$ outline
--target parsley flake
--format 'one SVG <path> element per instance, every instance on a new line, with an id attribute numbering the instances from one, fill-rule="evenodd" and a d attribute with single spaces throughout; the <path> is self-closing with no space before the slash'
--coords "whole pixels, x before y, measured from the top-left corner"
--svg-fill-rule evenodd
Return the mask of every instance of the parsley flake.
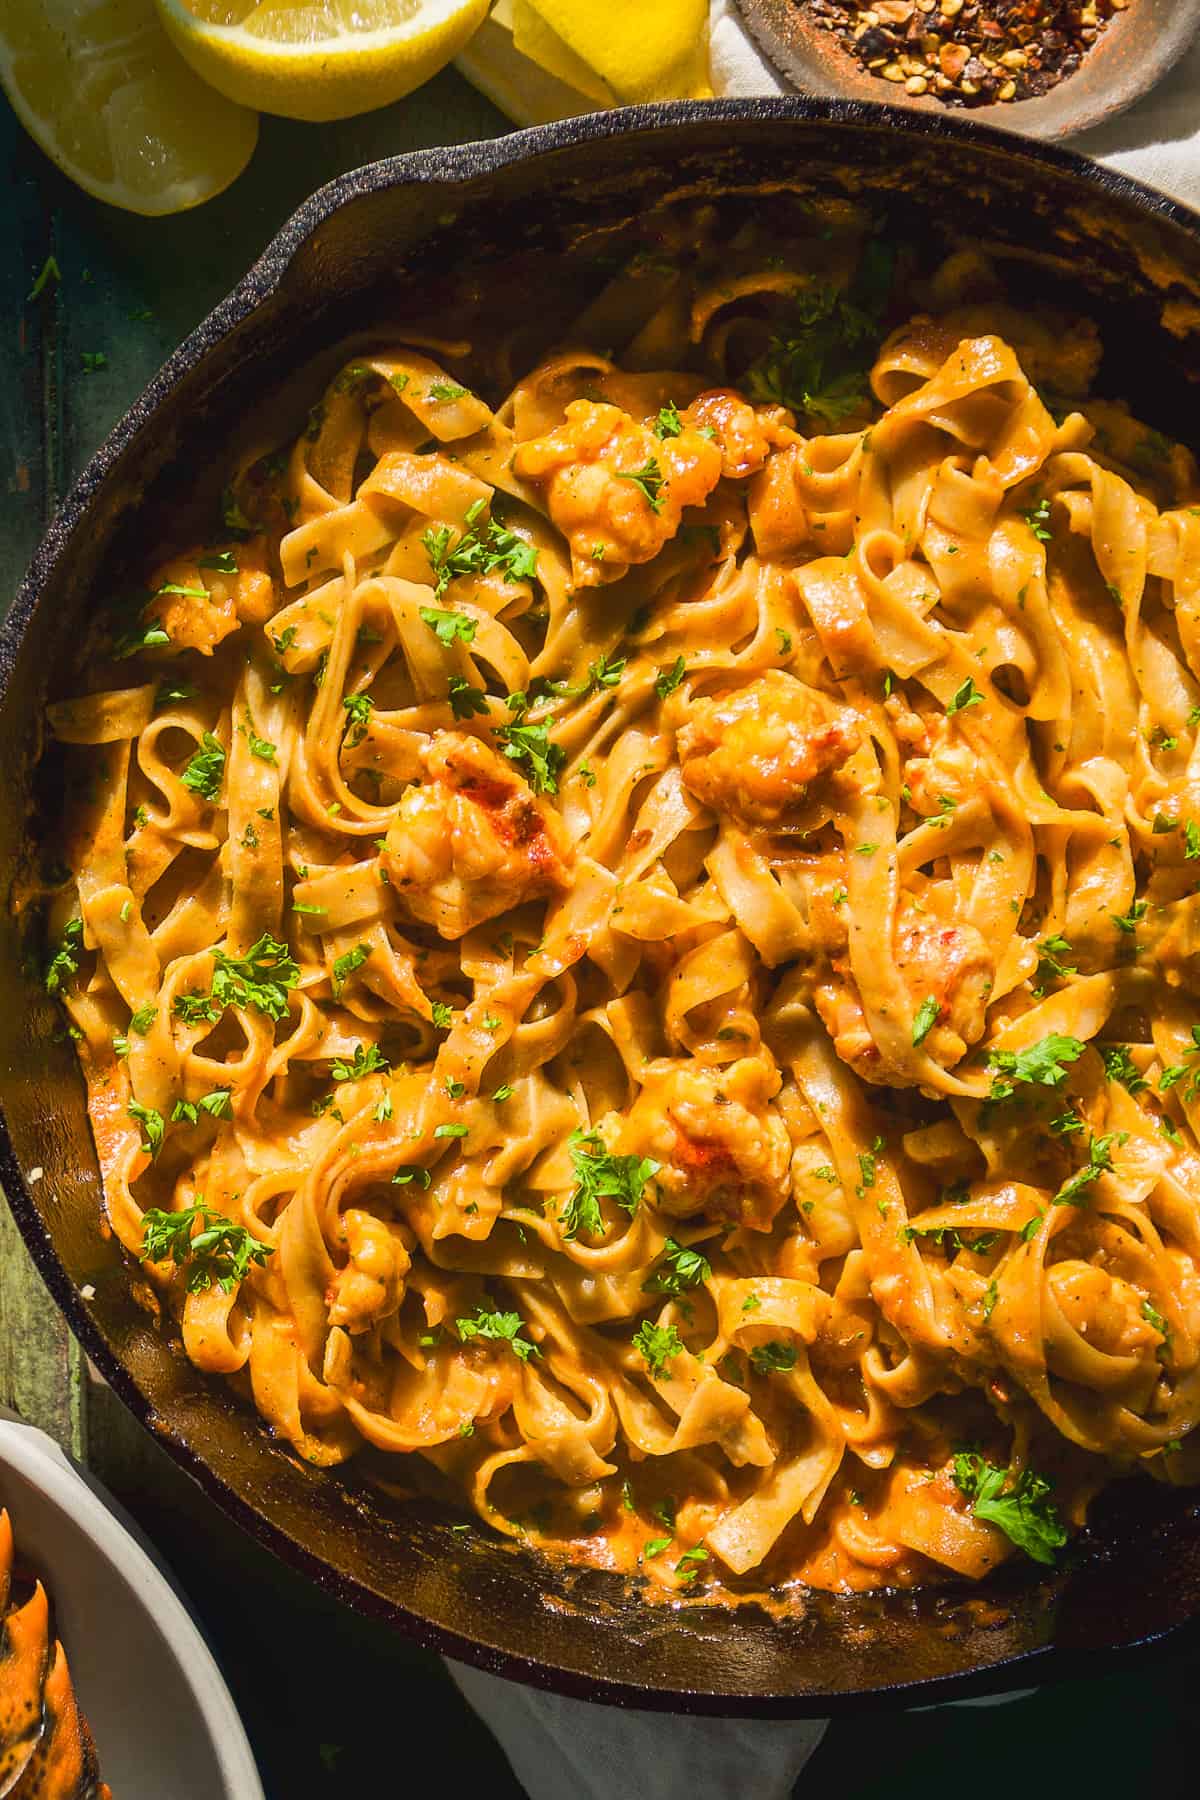
<path id="1" fill-rule="evenodd" d="M 227 1294 L 245 1278 L 252 1265 L 264 1265 L 274 1247 L 257 1241 L 245 1227 L 239 1226 L 220 1213 L 199 1203 L 174 1213 L 151 1208 L 143 1216 L 142 1261 L 161 1262 L 169 1258 L 179 1267 L 188 1266 L 187 1287 L 191 1293 L 207 1292 L 215 1282 Z"/>
<path id="2" fill-rule="evenodd" d="M 652 511 L 659 514 L 663 505 L 662 491 L 664 484 L 664 478 L 659 464 L 655 458 L 651 455 L 638 471 L 617 471 L 617 479 L 629 482 L 638 488 Z"/>
<path id="3" fill-rule="evenodd" d="M 521 1336 L 524 1322 L 518 1312 L 502 1312 L 487 1304 L 480 1304 L 473 1318 L 457 1318 L 456 1324 L 459 1335 L 463 1342 L 482 1339 L 505 1343 L 522 1362 L 541 1354 L 536 1345 Z"/>
<path id="4" fill-rule="evenodd" d="M 661 1379 L 667 1372 L 667 1364 L 685 1349 L 673 1324 L 662 1328 L 646 1319 L 633 1336 L 632 1343 L 643 1357 L 652 1376 Z"/>
<path id="5" fill-rule="evenodd" d="M 570 1240 L 581 1230 L 590 1235 L 600 1235 L 604 1228 L 600 1199 L 611 1198 L 632 1217 L 636 1214 L 645 1185 L 658 1171 L 660 1165 L 652 1159 L 611 1154 L 597 1132 L 584 1133 L 580 1130 L 572 1134 L 571 1144 L 576 1183 L 560 1217 L 562 1236 Z"/>
<path id="6" fill-rule="evenodd" d="M 1017 1547 L 1039 1563 L 1053 1564 L 1056 1551 L 1067 1542 L 1067 1531 L 1050 1497 L 1052 1484 L 1026 1467 L 1014 1481 L 1011 1470 L 989 1464 L 977 1452 L 963 1451 L 954 1456 L 953 1479 L 960 1492 L 970 1501 L 975 1517 L 999 1527 Z"/>

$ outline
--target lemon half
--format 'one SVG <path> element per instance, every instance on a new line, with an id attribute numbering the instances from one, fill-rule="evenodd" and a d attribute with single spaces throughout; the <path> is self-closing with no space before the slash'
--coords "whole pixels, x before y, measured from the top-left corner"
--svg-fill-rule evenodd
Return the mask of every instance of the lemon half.
<path id="1" fill-rule="evenodd" d="M 389 104 L 416 89 L 457 55 L 484 19 L 490 0 L 155 0 L 163 23 L 178 49 L 197 74 L 231 100 L 270 113 L 312 122 L 345 118 Z"/>
<path id="2" fill-rule="evenodd" d="M 0 0 L 0 82 L 24 127 L 58 167 L 89 194 L 124 209 L 147 215 L 170 214 L 196 205 L 225 189 L 244 168 L 257 142 L 258 118 L 205 85 L 183 62 L 163 32 L 151 0 Z"/>

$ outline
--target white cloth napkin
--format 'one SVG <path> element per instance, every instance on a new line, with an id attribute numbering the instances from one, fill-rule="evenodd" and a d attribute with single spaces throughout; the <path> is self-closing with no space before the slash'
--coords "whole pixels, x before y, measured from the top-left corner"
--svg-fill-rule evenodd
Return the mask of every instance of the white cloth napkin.
<path id="1" fill-rule="evenodd" d="M 464 1695 L 493 1731 L 531 1800 L 771 1800 L 785 1800 L 827 1728 L 827 1721 L 749 1721 L 688 1718 L 603 1707 L 530 1690 L 451 1662 L 449 1669 Z M 1072 147 L 1191 204 L 1200 206 L 1200 39 L 1164 81 L 1124 114 L 1069 141 Z M 485 27 L 458 67 L 519 124 L 590 108 L 554 79 L 515 63 L 497 28 Z M 711 58 L 713 90 L 722 97 L 748 97 L 793 91 L 765 60 L 744 29 L 731 0 L 711 0 Z"/>
<path id="2" fill-rule="evenodd" d="M 457 1663 L 446 1664 L 465 1698 L 490 1727 L 531 1800 L 788 1800 L 795 1780 L 823 1736 L 829 1721 L 751 1721 L 684 1717 L 596 1705 L 524 1688 Z"/>

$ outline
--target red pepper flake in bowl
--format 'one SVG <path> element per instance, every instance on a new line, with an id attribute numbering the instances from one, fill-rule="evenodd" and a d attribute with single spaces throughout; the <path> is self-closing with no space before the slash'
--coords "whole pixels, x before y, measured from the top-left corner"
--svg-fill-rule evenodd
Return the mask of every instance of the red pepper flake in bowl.
<path id="1" fill-rule="evenodd" d="M 858 5 L 854 0 L 795 0 L 869 72 L 915 96 L 931 95 L 952 106 L 974 106 L 1027 99 L 1044 93 L 1075 72 L 1112 17 L 1128 8 L 1130 0 L 879 0 Z"/>

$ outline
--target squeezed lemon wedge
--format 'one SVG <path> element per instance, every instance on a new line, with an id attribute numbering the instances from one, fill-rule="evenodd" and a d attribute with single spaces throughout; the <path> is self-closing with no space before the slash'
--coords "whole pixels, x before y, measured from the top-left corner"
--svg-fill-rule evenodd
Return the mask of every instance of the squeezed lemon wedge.
<path id="1" fill-rule="evenodd" d="M 180 57 L 161 28 L 152 0 L 0 0 L 0 82 L 23 126 L 56 165 L 85 191 L 110 204 L 144 215 L 165 215 L 196 206 L 226 188 L 248 163 L 257 139 L 258 117 L 206 86 Z"/>
<path id="2" fill-rule="evenodd" d="M 520 54 L 598 107 L 611 107 L 618 101 L 612 88 L 549 26 L 530 0 L 511 0 L 511 25 L 513 45 Z"/>
<path id="3" fill-rule="evenodd" d="M 513 0 L 513 43 L 539 65 L 594 99 L 594 89 L 568 77 L 567 69 L 582 66 L 624 102 L 711 97 L 707 49 L 708 0 Z M 556 53 L 544 36 L 538 41 L 527 19 L 531 13 L 571 58 L 554 67 L 545 58 Z"/>
<path id="4" fill-rule="evenodd" d="M 490 0 L 156 0 L 162 22 L 177 48 L 196 73 L 231 100 L 271 113 L 312 122 L 344 118 L 387 105 L 413 91 L 455 57 L 485 18 Z"/>

